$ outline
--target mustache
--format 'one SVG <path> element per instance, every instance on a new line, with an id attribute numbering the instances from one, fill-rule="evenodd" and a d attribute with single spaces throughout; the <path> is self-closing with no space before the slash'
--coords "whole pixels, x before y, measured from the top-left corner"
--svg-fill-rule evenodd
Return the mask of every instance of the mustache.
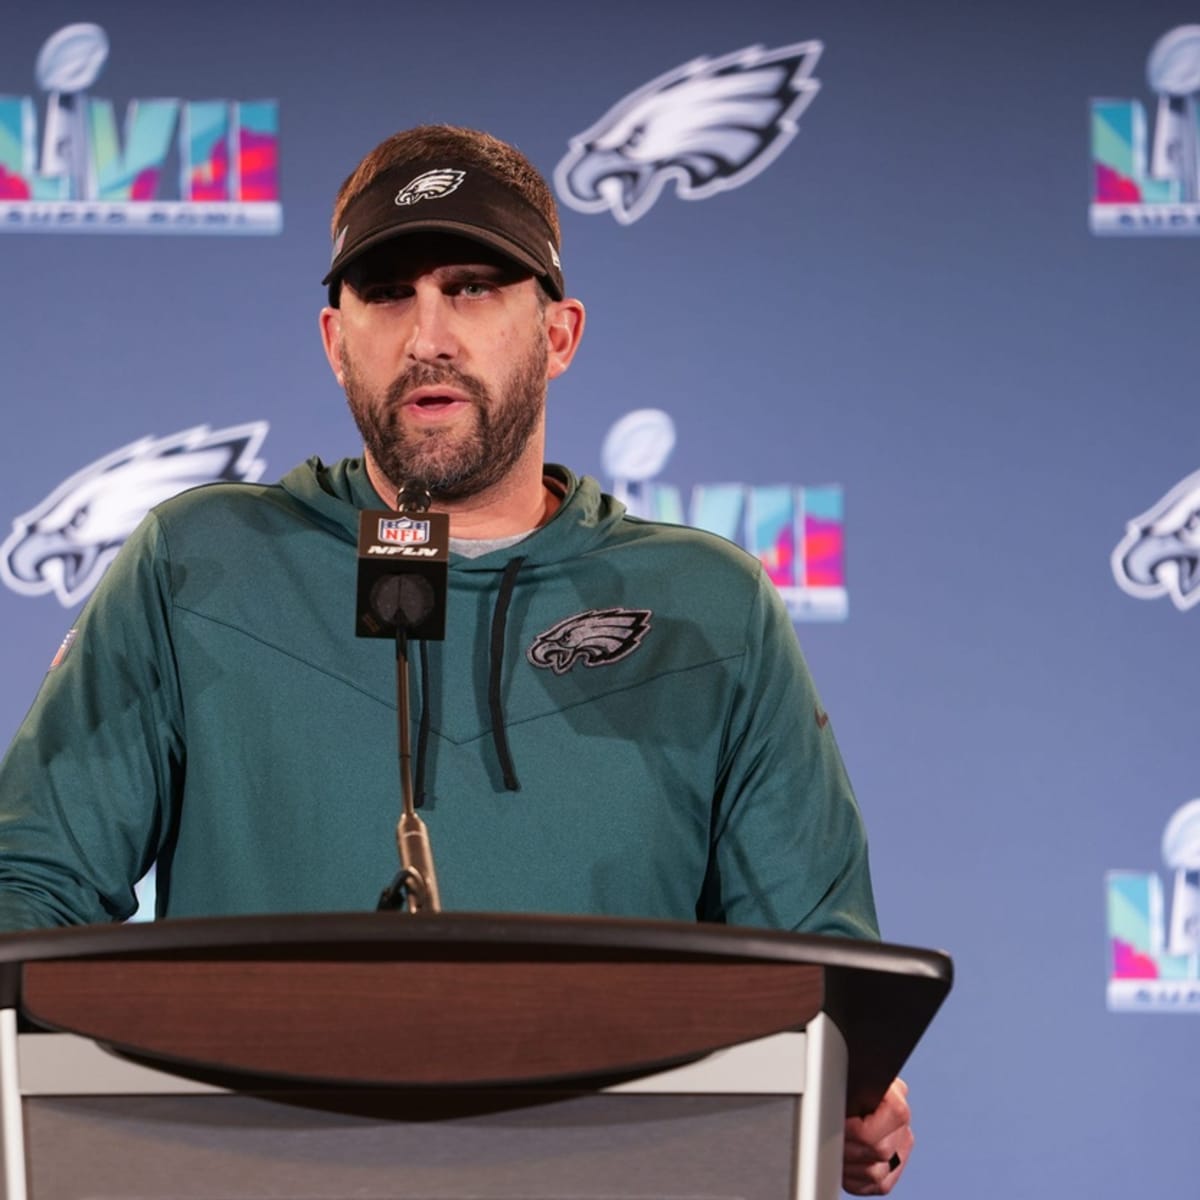
<path id="1" fill-rule="evenodd" d="M 465 393 L 477 404 L 486 405 L 491 398 L 487 388 L 481 381 L 449 364 L 414 363 L 397 377 L 388 387 L 387 398 L 390 403 L 399 404 L 408 393 L 417 388 L 449 385 Z"/>

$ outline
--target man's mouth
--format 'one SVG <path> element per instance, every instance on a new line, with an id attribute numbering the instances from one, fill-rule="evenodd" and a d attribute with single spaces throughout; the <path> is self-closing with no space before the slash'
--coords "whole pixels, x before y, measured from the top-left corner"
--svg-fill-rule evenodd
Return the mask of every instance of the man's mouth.
<path id="1" fill-rule="evenodd" d="M 446 389 L 435 387 L 426 387 L 414 390 L 405 397 L 402 405 L 406 411 L 428 416 L 437 416 L 451 413 L 469 405 L 471 401 L 466 395 L 454 389 Z"/>

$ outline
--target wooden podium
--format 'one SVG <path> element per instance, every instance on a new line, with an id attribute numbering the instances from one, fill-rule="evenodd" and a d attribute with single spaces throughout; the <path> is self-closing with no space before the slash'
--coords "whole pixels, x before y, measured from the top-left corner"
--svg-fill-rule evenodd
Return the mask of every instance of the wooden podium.
<path id="1" fill-rule="evenodd" d="M 839 1195 L 843 1115 L 873 1109 L 951 987 L 951 963 L 943 954 L 904 947 L 709 925 L 512 915 L 371 913 L 202 919 L 31 932 L 0 938 L 0 1099 L 4 1200 L 91 1198 L 375 1200 L 612 1200 L 617 1197 L 822 1198 Z"/>

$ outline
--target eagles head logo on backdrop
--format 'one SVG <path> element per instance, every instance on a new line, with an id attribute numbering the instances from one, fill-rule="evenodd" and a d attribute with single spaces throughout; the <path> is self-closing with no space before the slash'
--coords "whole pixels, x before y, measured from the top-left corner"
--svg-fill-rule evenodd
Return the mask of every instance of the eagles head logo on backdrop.
<path id="1" fill-rule="evenodd" d="M 14 519 L 12 532 L 0 547 L 0 579 L 15 592 L 32 596 L 52 592 L 65 608 L 86 599 L 126 539 L 152 507 L 186 489 L 215 481 L 256 481 L 265 469 L 265 461 L 256 456 L 269 428 L 263 421 L 213 431 L 203 425 L 163 438 L 145 437 L 104 457 L 72 475 L 33 508 Z"/>
<path id="2" fill-rule="evenodd" d="M 748 182 L 773 162 L 798 132 L 797 120 L 821 87 L 811 75 L 824 48 L 820 41 L 807 41 L 770 50 L 758 45 L 715 58 L 700 57 L 668 72 L 626 96 L 585 132 L 570 139 L 570 150 L 555 169 L 554 180 L 562 201 L 585 214 L 609 210 L 618 222 L 628 225 L 644 215 L 672 179 L 680 198 L 697 201 Z"/>
<path id="3" fill-rule="evenodd" d="M 1152 507 L 1128 523 L 1126 534 L 1112 551 L 1111 564 L 1116 583 L 1128 594 L 1140 599 L 1152 599 L 1168 595 L 1177 609 L 1183 612 L 1200 602 L 1200 470 L 1183 479 Z"/>

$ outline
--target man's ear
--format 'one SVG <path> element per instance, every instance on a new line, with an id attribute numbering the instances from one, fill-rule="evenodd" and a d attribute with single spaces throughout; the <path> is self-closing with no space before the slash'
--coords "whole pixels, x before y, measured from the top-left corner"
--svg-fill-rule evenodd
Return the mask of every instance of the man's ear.
<path id="1" fill-rule="evenodd" d="M 344 384 L 342 365 L 342 337 L 341 314 L 339 309 L 327 306 L 320 309 L 319 322 L 322 341 L 326 356 L 332 371 L 340 386 Z"/>
<path id="2" fill-rule="evenodd" d="M 582 337 L 585 323 L 585 310 L 581 302 L 571 297 L 560 301 L 552 301 L 547 305 L 544 313 L 548 343 L 547 379 L 553 379 L 564 373 L 570 365 Z"/>

